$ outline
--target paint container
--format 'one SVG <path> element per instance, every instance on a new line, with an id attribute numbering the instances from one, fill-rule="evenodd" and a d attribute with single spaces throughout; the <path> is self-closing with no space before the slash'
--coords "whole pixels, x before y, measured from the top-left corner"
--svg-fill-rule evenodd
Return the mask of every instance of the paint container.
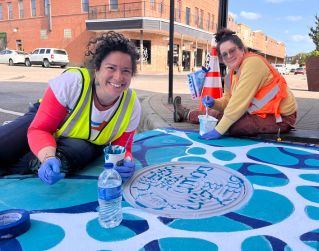
<path id="1" fill-rule="evenodd" d="M 200 126 L 199 131 L 199 133 L 201 136 L 206 133 L 214 129 L 218 121 L 217 119 L 213 117 L 208 115 L 209 116 L 203 115 L 199 115 L 198 117 Z"/>
<path id="2" fill-rule="evenodd" d="M 117 145 L 107 145 L 104 149 L 104 153 L 105 163 L 113 163 L 114 167 L 119 161 L 123 161 L 124 159 L 125 154 L 126 150 L 125 147 Z"/>

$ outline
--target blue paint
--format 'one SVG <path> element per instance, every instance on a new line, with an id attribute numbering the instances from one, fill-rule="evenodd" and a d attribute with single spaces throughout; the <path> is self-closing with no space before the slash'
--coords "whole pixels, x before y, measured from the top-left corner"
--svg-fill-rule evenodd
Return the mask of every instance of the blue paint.
<path id="1" fill-rule="evenodd" d="M 199 147 L 194 147 L 190 148 L 187 152 L 189 154 L 194 154 L 201 155 L 206 153 L 206 149 Z"/>
<path id="2" fill-rule="evenodd" d="M 17 237 L 20 243 L 23 250 L 47 250 L 55 246 L 62 241 L 65 236 L 64 229 L 57 225 L 35 220 L 31 220 L 31 227 L 26 233 L 22 235 Z"/>
<path id="3" fill-rule="evenodd" d="M 278 170 L 274 168 L 267 165 L 263 165 L 251 163 L 237 163 L 235 164 L 231 164 L 225 165 L 235 170 L 236 170 L 245 176 L 248 180 L 254 184 L 271 187 L 282 186 L 288 184 L 289 181 L 287 176 L 282 173 Z"/>
<path id="4" fill-rule="evenodd" d="M 0 178 L 0 186 L 1 188 L 5 188 L 6 185 L 10 185 L 10 184 L 14 183 L 20 179 L 11 179 L 10 176 L 7 176 L 7 178 L 1 177 Z"/>
<path id="5" fill-rule="evenodd" d="M 28 211 L 33 214 L 36 213 L 44 213 L 42 212 L 51 213 L 61 213 L 76 214 L 90 212 L 97 211 L 96 208 L 98 207 L 98 203 L 99 202 L 96 201 L 92 202 L 81 204 L 76 205 L 68 207 L 59 208 L 49 209 L 34 210 Z"/>
<path id="6" fill-rule="evenodd" d="M 251 172 L 263 174 L 275 174 L 282 173 L 276 169 L 271 167 L 267 165 L 254 164 L 250 164 L 252 165 L 249 165 L 248 170 L 252 171 Z"/>
<path id="7" fill-rule="evenodd" d="M 254 250 L 263 251 L 271 251 L 276 250 L 287 251 L 291 251 L 293 250 L 289 247 L 288 247 L 286 243 L 278 239 L 271 236 L 255 236 L 248 238 L 242 243 L 242 247 L 241 250 L 244 251 L 250 251 Z"/>
<path id="8" fill-rule="evenodd" d="M 122 223 L 118 226 L 114 228 L 106 229 L 102 228 L 99 224 L 98 220 L 97 218 L 88 222 L 86 228 L 87 234 L 93 238 L 99 241 L 106 242 L 125 240 L 130 238 L 136 235 L 134 231 L 122 225 Z"/>
<path id="9" fill-rule="evenodd" d="M 319 203 L 319 186 L 299 186 L 298 188 L 297 186 L 297 191 L 301 196 L 310 201 L 313 202 Z"/>
<path id="10" fill-rule="evenodd" d="M 129 214 L 123 214 L 123 219 L 120 225 L 117 227 L 109 229 L 105 229 L 100 226 L 97 218 L 92 220 L 86 224 L 87 233 L 93 238 L 97 240 L 107 242 L 123 240 L 130 238 L 136 235 L 143 233 L 149 229 L 149 226 L 146 220 L 137 216 Z"/>
<path id="11" fill-rule="evenodd" d="M 189 140 L 173 135 L 168 134 L 164 134 L 159 136 L 150 138 L 143 141 L 143 146 L 153 148 L 151 147 L 156 147 L 156 148 L 168 146 L 172 147 L 174 144 L 181 145 L 190 145 L 193 143 Z"/>
<path id="12" fill-rule="evenodd" d="M 310 206 L 306 206 L 305 211 L 309 218 L 310 218 L 314 220 L 319 220 L 319 207 Z"/>
<path id="13" fill-rule="evenodd" d="M 276 164 L 274 165 L 290 166 L 298 164 L 299 161 L 297 157 L 294 157 L 286 154 L 279 149 L 281 148 L 273 147 L 259 147 L 261 148 L 256 148 L 249 151 L 247 154 L 249 158 L 267 163 Z"/>
<path id="14" fill-rule="evenodd" d="M 306 180 L 315 182 L 319 183 L 319 174 L 301 174 L 299 177 Z"/>
<path id="15" fill-rule="evenodd" d="M 200 162 L 209 163 L 209 162 L 206 158 L 194 156 L 186 156 L 188 157 L 184 157 L 178 158 L 178 161 L 182 162 L 186 161 L 184 162 Z"/>
<path id="16" fill-rule="evenodd" d="M 235 212 L 242 215 L 272 223 L 273 224 L 277 223 L 289 217 L 292 213 L 294 209 L 293 203 L 285 197 L 279 194 L 273 192 L 262 190 L 254 190 L 253 196 L 248 203 L 242 208 Z"/>
<path id="17" fill-rule="evenodd" d="M 196 231 L 196 232 L 200 231 L 209 232 L 229 232 L 249 230 L 252 229 L 252 228 L 242 223 L 235 220 L 230 219 L 226 217 L 220 216 L 214 216 L 216 217 L 211 217 L 203 219 L 176 219 L 172 222 L 167 225 L 172 228 L 176 229 L 192 231 Z"/>
<path id="18" fill-rule="evenodd" d="M 139 141 L 146 140 L 144 139 L 155 137 L 153 136 L 163 135 L 163 132 L 158 131 L 154 130 L 151 130 L 147 131 L 142 132 L 144 133 L 135 134 L 134 137 L 134 143 L 135 143 Z"/>
<path id="19" fill-rule="evenodd" d="M 229 151 L 219 150 L 217 151 L 216 151 L 212 153 L 213 157 L 215 157 L 217 159 L 225 161 L 229 161 L 233 160 L 236 156 L 236 154 Z"/>
<path id="20" fill-rule="evenodd" d="M 23 251 L 21 246 L 18 240 L 14 238 L 12 239 L 4 240 L 0 240 L 0 250 L 3 251 Z"/>
<path id="21" fill-rule="evenodd" d="M 319 229 L 316 229 L 312 231 L 307 233 L 303 234 L 300 238 L 304 243 L 313 248 L 318 250 L 319 244 Z"/>
<path id="22" fill-rule="evenodd" d="M 45 210 L 68 207 L 93 202 L 97 200 L 97 180 L 77 179 L 64 179 L 52 186 L 45 184 L 38 178 L 32 178 L 9 184 L 7 184 L 6 189 L 0 189 L 0 198 L 6 198 L 6 204 L 0 204 L 0 210 L 3 210 L 11 208 L 22 208 L 26 210 Z M 23 201 L 21 198 L 21 191 L 23 191 Z M 60 198 L 63 194 L 63 199 Z"/>
<path id="23" fill-rule="evenodd" d="M 317 159 L 307 159 L 306 161 L 305 159 L 305 164 L 309 166 L 318 167 L 319 167 L 319 160 Z"/>
<path id="24" fill-rule="evenodd" d="M 289 153 L 292 153 L 296 155 L 314 155 L 311 153 L 303 150 L 290 148 L 285 148 L 285 151 Z"/>
<path id="25" fill-rule="evenodd" d="M 177 147 L 162 147 L 159 149 L 155 149 L 157 148 L 147 150 L 145 154 L 145 158 L 147 161 L 148 165 L 158 164 L 171 161 L 171 159 L 180 157 L 186 155 L 186 151 L 187 147 L 180 147 L 176 146 Z"/>
<path id="26" fill-rule="evenodd" d="M 206 240 L 194 238 L 162 238 L 164 239 L 159 239 L 160 250 L 179 251 L 183 250 L 184 251 L 205 250 L 213 251 L 217 251 L 218 249 L 217 245 L 213 243 Z"/>
<path id="27" fill-rule="evenodd" d="M 231 147 L 246 146 L 253 145 L 258 143 L 258 141 L 253 140 L 236 138 L 228 137 L 223 137 L 219 139 L 215 140 L 205 140 L 197 138 L 199 137 L 198 131 L 197 133 L 190 133 L 186 135 L 191 139 L 195 141 L 200 142 L 204 144 L 212 146 L 227 147 Z"/>

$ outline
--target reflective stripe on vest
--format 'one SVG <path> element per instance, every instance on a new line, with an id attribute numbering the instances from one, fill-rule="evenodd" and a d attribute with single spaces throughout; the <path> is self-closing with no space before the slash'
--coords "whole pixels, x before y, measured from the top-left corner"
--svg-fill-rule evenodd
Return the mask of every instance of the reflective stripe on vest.
<path id="1" fill-rule="evenodd" d="M 126 129 L 130 121 L 136 97 L 136 92 L 129 89 L 124 92 L 117 108 L 109 121 L 94 139 L 90 139 L 91 135 L 91 114 L 93 101 L 92 94 L 92 83 L 90 83 L 90 76 L 88 70 L 84 68 L 71 68 L 70 71 L 80 71 L 82 76 L 82 88 L 80 96 L 73 110 L 61 127 L 55 134 L 57 137 L 62 136 L 73 138 L 76 138 L 88 140 L 92 143 L 99 145 L 103 145 L 113 141 L 120 137 Z"/>
<path id="2" fill-rule="evenodd" d="M 279 104 L 282 99 L 286 96 L 286 92 L 282 89 L 286 82 L 270 65 L 264 58 L 256 54 L 250 53 L 246 53 L 245 58 L 252 56 L 256 56 L 261 58 L 266 64 L 272 73 L 274 79 L 269 83 L 261 88 L 255 95 L 247 112 L 251 114 L 255 114 L 260 116 L 265 117 L 267 113 L 275 114 L 274 115 L 276 119 L 276 123 L 282 122 L 282 118 L 280 114 Z M 225 83 L 231 95 L 231 88 L 234 71 L 233 69 L 225 78 Z M 240 68 L 235 76 L 239 79 L 240 73 Z M 262 92 L 263 94 L 266 90 L 266 95 L 261 95 Z M 261 96 L 259 99 L 256 97 Z"/>
<path id="3" fill-rule="evenodd" d="M 251 113 L 252 113 L 258 110 L 264 106 L 278 94 L 279 90 L 279 86 L 277 85 L 272 88 L 272 89 L 267 95 L 262 98 L 263 99 L 258 100 L 255 98 L 254 97 L 251 103 L 251 105 L 248 109 L 248 112 Z"/>

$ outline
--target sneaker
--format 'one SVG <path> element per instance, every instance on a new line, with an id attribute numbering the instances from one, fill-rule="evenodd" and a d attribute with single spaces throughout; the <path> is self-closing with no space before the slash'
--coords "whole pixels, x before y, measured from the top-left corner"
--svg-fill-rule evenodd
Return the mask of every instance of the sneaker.
<path id="1" fill-rule="evenodd" d="M 180 96 L 176 96 L 174 99 L 173 103 L 174 107 L 174 122 L 180 122 L 187 121 L 187 119 L 190 109 L 185 108 L 181 103 L 181 98 Z"/>

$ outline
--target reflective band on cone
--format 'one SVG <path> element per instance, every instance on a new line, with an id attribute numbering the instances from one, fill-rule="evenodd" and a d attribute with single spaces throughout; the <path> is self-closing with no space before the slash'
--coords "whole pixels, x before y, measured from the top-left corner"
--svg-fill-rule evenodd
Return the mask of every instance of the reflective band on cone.
<path id="1" fill-rule="evenodd" d="M 31 225 L 30 216 L 28 212 L 24 210 L 20 209 L 14 209 L 10 210 L 0 211 L 0 240 L 12 238 L 20 235 L 24 233 L 29 229 Z"/>
<path id="2" fill-rule="evenodd" d="M 209 71 L 207 72 L 202 91 L 200 100 L 199 109 L 200 110 L 204 112 L 205 108 L 202 103 L 202 99 L 206 96 L 210 96 L 214 98 L 215 99 L 222 97 L 222 85 L 220 73 L 219 61 L 217 55 L 217 51 L 215 47 L 212 47 L 209 64 Z"/>

